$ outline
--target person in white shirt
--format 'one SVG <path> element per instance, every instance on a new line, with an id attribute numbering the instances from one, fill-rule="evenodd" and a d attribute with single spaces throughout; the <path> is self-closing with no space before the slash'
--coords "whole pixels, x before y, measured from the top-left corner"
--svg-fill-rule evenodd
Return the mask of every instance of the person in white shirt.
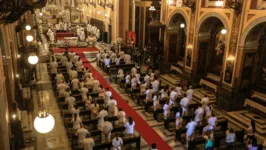
<path id="1" fill-rule="evenodd" d="M 187 113 L 187 108 L 189 104 L 189 101 L 191 100 L 188 99 L 186 94 L 183 95 L 185 96 L 181 99 L 180 104 L 182 108 L 182 114 L 183 112 L 182 116 L 183 115 Z"/>
<path id="2" fill-rule="evenodd" d="M 102 131 L 105 136 L 105 140 L 108 141 L 109 141 L 111 137 L 111 133 L 113 129 L 113 126 L 111 122 L 110 123 L 106 117 L 104 118 L 104 122 L 102 126 Z"/>
<path id="3" fill-rule="evenodd" d="M 212 115 L 208 120 L 208 124 L 214 127 L 216 126 L 217 117 L 214 115 L 214 112 Z"/>
<path id="4" fill-rule="evenodd" d="M 187 98 L 190 100 L 192 100 L 193 95 L 193 91 L 192 86 L 190 86 L 186 93 L 187 94 Z"/>
<path id="5" fill-rule="evenodd" d="M 92 91 L 94 92 L 98 92 L 97 91 L 99 88 L 100 83 L 97 79 L 96 77 L 93 81 L 92 85 L 93 83 L 93 86 Z"/>
<path id="6" fill-rule="evenodd" d="M 78 74 L 76 70 L 72 69 L 72 71 L 70 73 L 70 80 L 74 80 L 73 79 L 78 77 Z"/>
<path id="7" fill-rule="evenodd" d="M 194 135 L 197 124 L 196 122 L 192 120 L 192 117 L 191 120 L 186 126 L 187 131 L 186 132 L 187 146 L 188 144 L 188 142 L 194 139 Z"/>
<path id="8" fill-rule="evenodd" d="M 163 100 L 168 98 L 168 87 L 166 87 L 162 89 L 161 88 L 160 92 L 161 96 L 160 94 L 160 99 Z"/>
<path id="9" fill-rule="evenodd" d="M 204 95 L 204 96 L 201 101 L 201 103 L 204 109 L 206 106 L 207 104 L 208 106 L 209 100 L 209 99 L 207 95 Z"/>
<path id="10" fill-rule="evenodd" d="M 160 84 L 159 80 L 158 80 L 156 76 L 155 79 L 151 84 L 152 84 L 153 92 L 154 93 L 158 92 Z"/>
<path id="11" fill-rule="evenodd" d="M 149 89 L 148 87 L 145 93 L 146 97 L 145 101 L 147 104 L 147 102 L 152 100 L 152 88 L 150 87 Z"/>
<path id="12" fill-rule="evenodd" d="M 123 79 L 124 77 L 124 73 L 123 69 L 119 69 L 117 77 L 118 80 L 119 78 L 119 81 Z"/>
<path id="13" fill-rule="evenodd" d="M 233 150 L 233 145 L 235 141 L 235 137 L 236 139 L 235 135 L 236 136 L 233 129 L 231 127 L 230 129 L 226 131 L 226 146 L 227 150 Z"/>
<path id="14" fill-rule="evenodd" d="M 84 82 L 85 86 L 89 89 L 92 89 L 93 87 L 93 81 L 94 81 L 92 77 L 90 76 L 89 75 L 86 79 L 85 84 Z"/>
<path id="15" fill-rule="evenodd" d="M 65 98 L 65 101 L 68 105 L 68 109 L 70 113 L 73 106 L 74 107 L 76 101 L 75 97 L 72 96 L 72 94 L 69 94 L 71 95 Z"/>
<path id="16" fill-rule="evenodd" d="M 140 78 L 141 76 L 138 72 L 136 75 L 137 83 L 140 84 Z"/>
<path id="17" fill-rule="evenodd" d="M 125 130 L 126 133 L 129 137 L 133 135 L 134 134 L 134 130 L 135 122 L 134 122 L 132 117 L 130 115 L 128 118 L 128 122 L 126 122 L 125 126 L 126 130 L 125 128 L 126 132 Z"/>
<path id="18" fill-rule="evenodd" d="M 76 114 L 74 114 L 74 116 L 71 121 L 73 124 L 73 129 L 74 133 L 79 129 L 82 122 L 81 118 Z"/>
<path id="19" fill-rule="evenodd" d="M 212 107 L 209 103 L 207 106 L 206 104 L 205 110 L 206 118 L 208 121 L 209 116 L 210 118 L 212 114 Z"/>
<path id="20" fill-rule="evenodd" d="M 147 85 L 143 80 L 143 82 L 140 86 L 140 95 L 144 95 L 147 87 Z"/>
<path id="21" fill-rule="evenodd" d="M 125 65 L 126 64 L 130 64 L 131 62 L 131 56 L 127 54 L 124 56 Z"/>
<path id="22" fill-rule="evenodd" d="M 134 66 L 131 70 L 131 75 L 133 75 L 131 76 L 136 75 L 137 71 L 137 70 Z"/>
<path id="23" fill-rule="evenodd" d="M 65 80 L 63 75 L 59 70 L 55 78 L 57 83 L 57 85 L 61 83 L 63 83 L 64 79 Z"/>
<path id="24" fill-rule="evenodd" d="M 179 109 L 176 113 L 175 117 L 176 117 L 175 125 L 176 125 L 175 131 L 176 131 L 175 135 L 175 139 L 180 141 L 181 139 L 181 135 L 180 137 L 181 133 L 180 130 L 182 126 L 183 122 L 182 114 L 182 110 L 180 107 Z"/>
<path id="25" fill-rule="evenodd" d="M 98 105 L 96 101 L 94 101 L 92 105 L 91 103 L 91 119 L 93 119 L 97 118 L 99 112 L 100 106 L 99 108 L 99 103 Z"/>
<path id="26" fill-rule="evenodd" d="M 108 87 L 106 88 L 105 97 L 105 102 L 104 100 L 105 105 L 107 105 L 109 101 L 111 96 L 112 96 L 112 92 L 110 91 Z"/>
<path id="27" fill-rule="evenodd" d="M 116 108 L 117 104 L 117 102 L 118 101 L 114 100 L 111 96 L 110 99 L 107 104 L 108 108 L 108 114 L 111 116 L 115 116 L 116 115 L 117 107 Z"/>
<path id="28" fill-rule="evenodd" d="M 59 97 L 65 97 L 66 91 L 66 90 L 68 87 L 64 82 L 63 80 L 63 82 L 58 84 L 57 88 Z"/>
<path id="29" fill-rule="evenodd" d="M 109 66 L 111 61 L 109 57 L 110 56 L 107 56 L 104 61 L 105 65 L 105 66 Z"/>
<path id="30" fill-rule="evenodd" d="M 147 73 L 146 76 L 145 75 L 144 80 L 148 87 L 150 84 L 150 77 Z"/>
<path id="31" fill-rule="evenodd" d="M 78 73 L 82 73 L 83 64 L 82 59 L 81 61 L 79 57 L 78 60 L 75 64 L 76 70 Z"/>
<path id="32" fill-rule="evenodd" d="M 120 65 L 120 57 L 118 55 L 116 59 L 115 58 L 115 63 L 116 65 Z"/>
<path id="33" fill-rule="evenodd" d="M 101 129 L 102 129 L 102 128 L 104 121 L 104 119 L 107 115 L 108 117 L 108 112 L 104 109 L 100 111 L 98 115 L 98 128 Z"/>
<path id="34" fill-rule="evenodd" d="M 84 126 L 85 125 L 81 124 L 79 129 L 77 130 L 76 135 L 77 137 L 78 135 L 78 141 L 79 145 L 83 145 L 83 142 L 86 137 L 87 134 L 90 134 L 88 130 L 84 128 Z"/>
<path id="35" fill-rule="evenodd" d="M 125 124 L 126 120 L 126 115 L 122 108 L 117 109 L 119 110 L 117 117 L 118 117 L 117 124 Z"/>
<path id="36" fill-rule="evenodd" d="M 137 77 L 136 79 L 135 75 L 133 75 L 131 81 L 131 87 L 132 89 L 136 89 L 138 84 Z"/>
<path id="37" fill-rule="evenodd" d="M 159 105 L 159 98 L 158 94 L 155 94 L 153 97 L 153 103 L 154 113 Z"/>
<path id="38" fill-rule="evenodd" d="M 112 142 L 113 150 L 122 150 L 122 148 L 121 148 L 123 144 L 123 142 L 122 138 L 117 135 L 119 135 L 117 132 L 115 136 L 112 140 Z"/>
<path id="39" fill-rule="evenodd" d="M 164 115 L 164 119 L 167 120 L 170 110 L 169 105 L 166 103 L 168 102 L 166 102 L 163 107 Z"/>
<path id="40" fill-rule="evenodd" d="M 80 57 L 78 55 L 74 55 L 76 56 L 72 57 L 71 62 L 74 64 L 76 64 L 76 61 L 77 63 Z"/>
<path id="41" fill-rule="evenodd" d="M 201 125 L 201 123 L 203 119 L 204 114 L 204 110 L 199 104 L 198 107 L 195 111 L 195 122 L 199 125 Z"/>
<path id="42" fill-rule="evenodd" d="M 83 144 L 84 150 L 93 150 L 93 148 L 95 145 L 94 139 L 90 137 L 90 134 L 87 134 L 85 140 L 84 138 Z"/>
<path id="43" fill-rule="evenodd" d="M 182 88 L 181 84 L 178 84 L 177 88 L 176 86 L 176 91 L 178 96 L 181 96 L 183 94 L 181 92 Z"/>
<path id="44" fill-rule="evenodd" d="M 71 82 L 72 84 L 72 90 L 74 91 L 78 91 L 79 89 L 79 83 L 80 83 L 78 79 L 77 78 L 73 78 Z"/>
<path id="45" fill-rule="evenodd" d="M 174 88 L 172 88 L 170 93 L 170 97 L 169 104 L 170 106 L 174 106 L 175 104 L 178 93 L 176 92 Z"/>
<path id="46" fill-rule="evenodd" d="M 66 55 L 66 53 L 61 57 L 60 61 L 62 64 L 62 66 L 66 66 L 66 63 L 68 59 Z"/>
<path id="47" fill-rule="evenodd" d="M 152 72 L 150 75 L 150 81 L 153 81 L 155 78 L 155 74 Z"/>
<path id="48" fill-rule="evenodd" d="M 72 116 L 73 118 L 75 113 L 76 114 L 77 114 L 78 117 L 80 112 L 80 111 L 76 105 L 74 106 L 73 106 L 71 110 Z"/>
<path id="49" fill-rule="evenodd" d="M 151 148 L 151 150 L 157 150 L 157 147 L 155 143 L 152 143 Z"/>
<path id="50" fill-rule="evenodd" d="M 73 65 L 71 61 L 70 60 L 69 58 L 67 62 L 66 61 L 66 66 L 68 74 L 70 74 L 70 72 L 73 67 Z"/>
<path id="51" fill-rule="evenodd" d="M 130 84 L 131 77 L 129 73 L 128 72 L 125 78 L 126 84 Z"/>
<path id="52" fill-rule="evenodd" d="M 98 63 L 100 62 L 101 58 L 101 52 L 99 51 L 96 56 L 96 59 Z"/>
<path id="53" fill-rule="evenodd" d="M 83 83 L 79 85 L 81 86 L 80 90 L 82 98 L 82 100 L 84 103 L 87 99 L 88 100 L 87 94 L 88 92 L 88 88 L 84 87 L 84 84 Z"/>
<path id="54" fill-rule="evenodd" d="M 52 62 L 50 64 L 51 71 L 52 79 L 54 79 L 54 77 L 55 77 L 57 73 L 57 69 L 58 65 L 54 58 L 52 58 Z"/>

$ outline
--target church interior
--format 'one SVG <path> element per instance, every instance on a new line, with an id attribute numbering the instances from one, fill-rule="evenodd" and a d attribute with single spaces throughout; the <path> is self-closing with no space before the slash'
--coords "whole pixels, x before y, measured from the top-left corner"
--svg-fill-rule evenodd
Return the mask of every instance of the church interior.
<path id="1" fill-rule="evenodd" d="M 266 0 L 0 0 L 0 150 L 172 150 L 266 150 Z"/>

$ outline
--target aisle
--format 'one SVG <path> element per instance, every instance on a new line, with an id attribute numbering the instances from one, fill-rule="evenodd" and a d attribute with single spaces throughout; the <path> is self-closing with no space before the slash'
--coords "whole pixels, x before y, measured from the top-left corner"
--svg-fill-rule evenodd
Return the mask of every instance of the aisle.
<path id="1" fill-rule="evenodd" d="M 103 86 L 104 88 L 109 87 L 113 94 L 114 99 L 117 100 L 118 104 L 118 107 L 121 107 L 126 112 L 127 116 L 132 116 L 134 121 L 136 122 L 136 126 L 135 127 L 136 129 L 148 144 L 151 145 L 152 143 L 156 143 L 159 150 L 168 150 L 172 149 L 152 128 L 145 120 L 143 120 L 141 116 L 132 108 L 128 105 L 126 101 L 122 99 L 122 98 L 112 87 L 104 78 L 88 61 L 84 56 L 82 57 L 81 57 L 84 64 L 83 63 L 84 66 L 89 68 L 93 75 L 93 76 L 97 78 Z"/>

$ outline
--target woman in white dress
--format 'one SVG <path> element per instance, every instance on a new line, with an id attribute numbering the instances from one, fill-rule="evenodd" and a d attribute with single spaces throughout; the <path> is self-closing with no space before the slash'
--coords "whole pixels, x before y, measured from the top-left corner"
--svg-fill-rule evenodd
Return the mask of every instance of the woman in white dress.
<path id="1" fill-rule="evenodd" d="M 125 127 L 126 129 L 126 133 L 129 137 L 133 135 L 134 134 L 134 130 L 135 122 L 134 122 L 132 117 L 130 116 L 129 115 L 128 122 L 126 122 Z"/>

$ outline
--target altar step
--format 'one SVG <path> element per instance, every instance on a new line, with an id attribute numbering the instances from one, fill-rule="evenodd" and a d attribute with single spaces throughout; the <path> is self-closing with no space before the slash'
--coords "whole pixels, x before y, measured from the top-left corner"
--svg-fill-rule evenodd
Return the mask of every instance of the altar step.
<path id="1" fill-rule="evenodd" d="M 256 132 L 255 136 L 259 139 L 263 141 L 266 135 L 266 118 L 263 118 L 263 117 L 251 112 L 245 111 L 247 110 L 241 110 L 243 111 L 239 111 L 227 112 L 226 116 L 225 116 L 228 120 L 230 122 L 241 128 L 246 129 L 247 129 L 250 124 L 251 119 L 255 120 L 256 122 Z"/>
<path id="2" fill-rule="evenodd" d="M 193 97 L 193 101 L 194 100 L 199 103 L 201 103 L 201 101 L 205 94 L 206 95 L 207 95 L 209 99 L 209 103 L 211 104 L 215 104 L 216 102 L 216 97 L 215 93 L 212 92 L 205 89 L 199 88 L 198 89 L 194 89 Z"/>
<path id="3" fill-rule="evenodd" d="M 161 81 L 171 86 L 175 87 L 179 84 L 181 80 L 180 77 L 176 76 L 178 75 L 170 74 L 163 74 L 165 75 L 160 75 L 160 80 L 163 80 Z"/>

